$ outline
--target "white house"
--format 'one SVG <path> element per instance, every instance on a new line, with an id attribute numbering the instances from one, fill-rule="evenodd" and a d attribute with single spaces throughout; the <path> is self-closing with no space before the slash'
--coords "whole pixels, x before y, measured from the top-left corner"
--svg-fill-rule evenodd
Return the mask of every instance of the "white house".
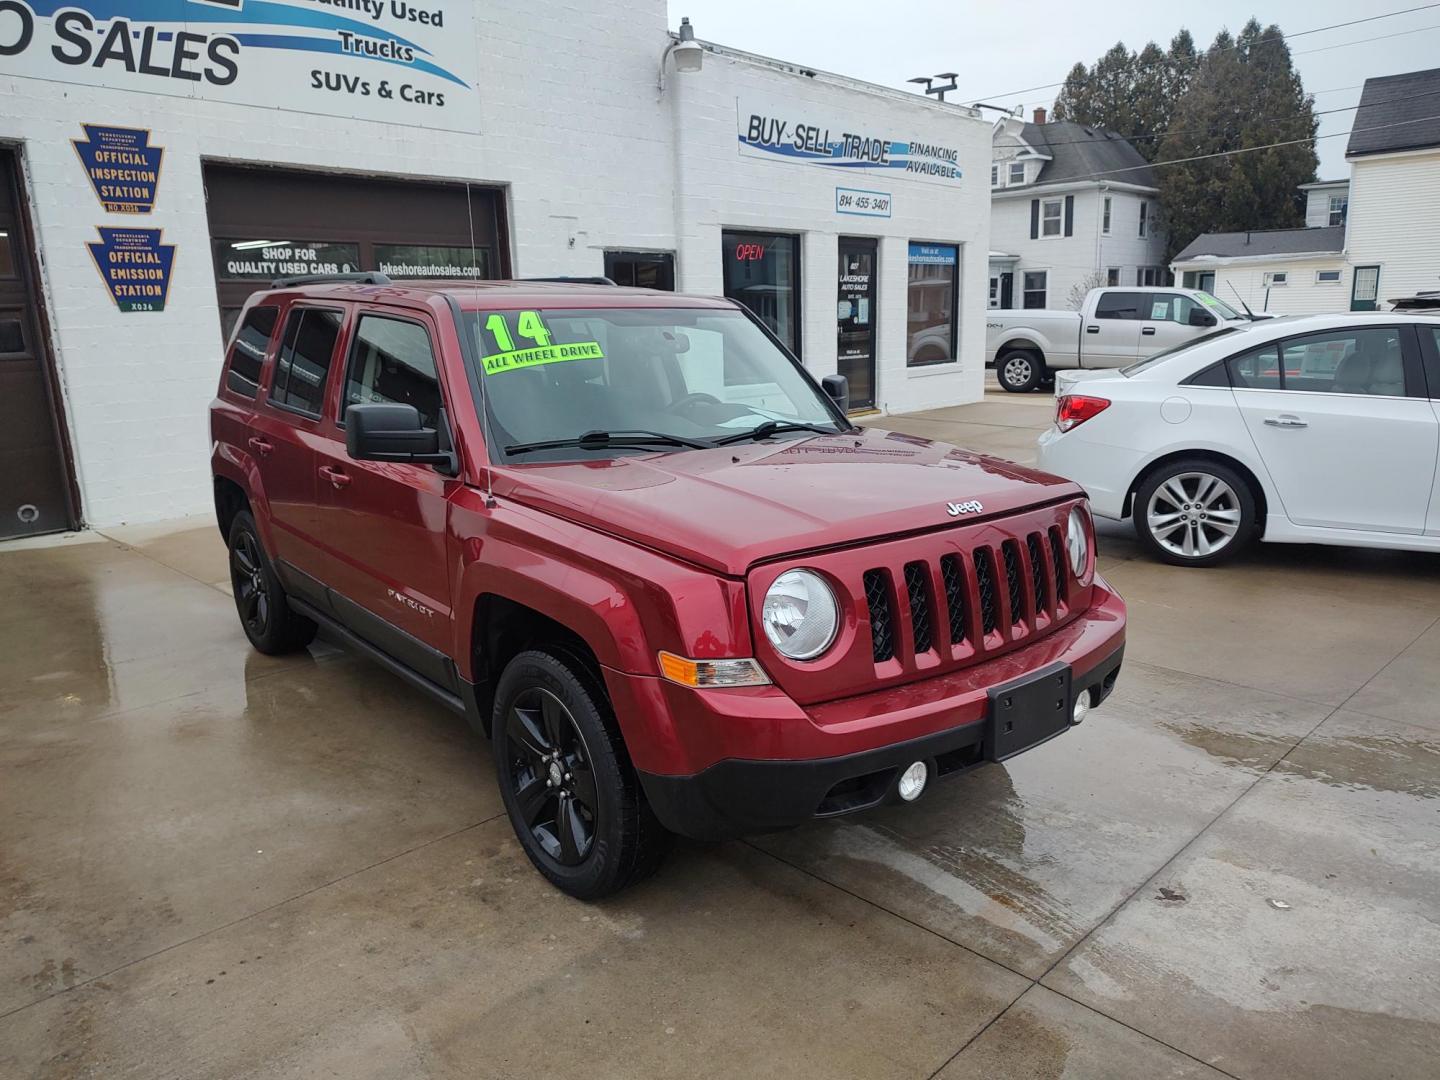
<path id="1" fill-rule="evenodd" d="M 606 275 L 623 283 L 731 296 L 751 307 L 817 376 L 839 371 L 849 376 L 854 406 L 899 411 L 979 399 L 984 380 L 984 274 L 989 247 L 989 193 L 983 179 L 992 130 L 975 110 L 715 45 L 681 46 L 667 30 L 665 0 L 494 0 L 430 0 L 424 6 L 276 0 L 263 3 L 0 3 L 0 433 L 0 537 L 204 513 L 212 504 L 207 407 L 215 392 L 226 336 L 247 296 L 277 276 L 374 269 L 396 278 Z"/>
<path id="2" fill-rule="evenodd" d="M 1304 314 L 1376 309 L 1388 300 L 1440 287 L 1440 111 L 1440 68 L 1367 80 L 1346 150 L 1351 178 L 1301 185 L 1306 197 L 1305 229 L 1203 234 L 1178 254 L 1171 267 L 1186 285 L 1206 289 L 1228 301 L 1242 300 L 1254 310 L 1282 314 Z"/>
<path id="3" fill-rule="evenodd" d="M 994 126 L 990 184 L 992 201 L 989 306 L 1008 308 L 1070 307 L 1086 289 L 1099 285 L 1166 285 L 1168 272 L 1163 264 L 1164 240 L 1156 226 L 1158 188 L 1154 174 L 1142 156 L 1120 135 L 1070 122 L 1048 123 L 1045 109 L 1036 109 L 1031 124 L 1010 116 Z"/>

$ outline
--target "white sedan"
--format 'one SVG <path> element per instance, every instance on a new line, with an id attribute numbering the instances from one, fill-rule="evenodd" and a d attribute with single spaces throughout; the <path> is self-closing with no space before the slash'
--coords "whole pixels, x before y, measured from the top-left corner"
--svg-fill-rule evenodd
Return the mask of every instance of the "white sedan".
<path id="1" fill-rule="evenodd" d="M 1132 518 L 1140 539 L 1156 556 L 1177 565 L 1210 566 L 1232 556 L 1254 540 L 1440 551 L 1440 315 L 1389 312 L 1283 318 L 1224 328 L 1203 339 L 1118 370 L 1060 375 L 1055 425 L 1040 437 L 1039 468 L 1073 480 L 1088 490 L 1094 514 L 1116 520 Z"/>

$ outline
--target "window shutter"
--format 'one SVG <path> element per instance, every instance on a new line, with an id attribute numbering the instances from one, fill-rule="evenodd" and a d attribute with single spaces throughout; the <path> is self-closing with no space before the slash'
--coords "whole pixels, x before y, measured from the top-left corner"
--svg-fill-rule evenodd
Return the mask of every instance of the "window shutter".
<path id="1" fill-rule="evenodd" d="M 1030 239 L 1038 239 L 1039 235 L 1040 209 L 1040 199 L 1032 199 L 1031 204 L 1030 235 Z"/>
<path id="2" fill-rule="evenodd" d="M 1069 237 L 1073 236 L 1074 204 L 1074 195 L 1067 195 L 1065 199 L 1064 212 L 1064 236 Z"/>

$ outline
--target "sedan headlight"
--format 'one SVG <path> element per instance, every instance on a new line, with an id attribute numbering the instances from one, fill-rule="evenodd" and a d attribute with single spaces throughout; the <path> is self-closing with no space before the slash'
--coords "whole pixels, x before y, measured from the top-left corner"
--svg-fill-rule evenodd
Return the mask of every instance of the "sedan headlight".
<path id="1" fill-rule="evenodd" d="M 804 569 L 794 569 L 781 574 L 767 591 L 762 608 L 761 619 L 765 633 L 771 643 L 782 655 L 795 660 L 810 660 L 822 654 L 834 641 L 838 628 L 838 605 L 832 589 L 818 573 Z"/>
<path id="2" fill-rule="evenodd" d="M 1071 569 L 1077 579 L 1083 580 L 1089 562 L 1090 548 L 1085 511 L 1079 505 L 1071 510 L 1067 523 L 1066 540 L 1066 549 Z"/>

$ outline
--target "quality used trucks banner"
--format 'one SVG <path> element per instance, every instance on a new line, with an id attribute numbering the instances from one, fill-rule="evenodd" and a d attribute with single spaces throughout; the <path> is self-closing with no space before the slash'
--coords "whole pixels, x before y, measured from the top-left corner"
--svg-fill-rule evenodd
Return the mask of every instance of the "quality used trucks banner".
<path id="1" fill-rule="evenodd" d="M 474 4 L 465 0 L 0 0 L 0 69 L 12 75 L 113 88 L 400 123 L 412 126 L 475 131 L 479 126 Z"/>

